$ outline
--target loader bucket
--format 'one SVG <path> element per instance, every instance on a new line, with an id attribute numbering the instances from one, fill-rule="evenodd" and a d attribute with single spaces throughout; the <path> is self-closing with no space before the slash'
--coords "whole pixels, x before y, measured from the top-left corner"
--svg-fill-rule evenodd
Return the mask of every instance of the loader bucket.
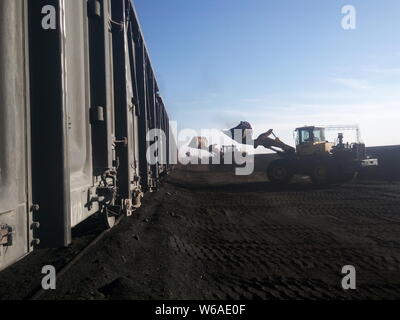
<path id="1" fill-rule="evenodd" d="M 241 144 L 247 144 L 252 145 L 253 141 L 252 137 L 253 131 L 251 126 L 250 123 L 249 123 L 245 121 L 241 121 L 239 125 L 231 129 L 227 130 L 223 130 L 222 132 L 233 140 Z M 240 130 L 241 133 L 238 137 L 237 130 Z M 236 132 L 236 137 L 235 135 Z"/>

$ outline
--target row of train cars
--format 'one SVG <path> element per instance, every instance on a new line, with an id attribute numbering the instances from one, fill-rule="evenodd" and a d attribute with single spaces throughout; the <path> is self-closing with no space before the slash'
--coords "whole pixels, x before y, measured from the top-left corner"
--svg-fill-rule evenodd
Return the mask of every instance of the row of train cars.
<path id="1" fill-rule="evenodd" d="M 71 243 L 71 229 L 89 217 L 95 215 L 102 219 L 107 227 L 112 227 L 119 215 L 130 215 L 139 206 L 144 193 L 157 190 L 161 177 L 173 168 L 167 162 L 149 163 L 145 154 L 151 142 L 145 137 L 151 129 L 158 128 L 164 130 L 167 142 L 164 146 L 166 156 L 171 156 L 169 118 L 162 99 L 135 10 L 130 0 L 0 0 L 0 270 L 16 262 L 37 247 L 62 247 Z"/>

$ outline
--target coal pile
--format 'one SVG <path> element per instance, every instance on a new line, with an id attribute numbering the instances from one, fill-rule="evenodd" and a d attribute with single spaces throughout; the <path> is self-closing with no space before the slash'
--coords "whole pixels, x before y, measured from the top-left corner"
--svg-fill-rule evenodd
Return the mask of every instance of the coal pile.
<path id="1" fill-rule="evenodd" d="M 400 181 L 400 145 L 390 146 L 368 147 L 367 150 L 367 155 L 373 158 L 377 158 L 380 164 L 376 167 L 372 167 L 366 168 L 360 173 L 359 177 L 362 179 L 369 179 L 385 181 Z"/>

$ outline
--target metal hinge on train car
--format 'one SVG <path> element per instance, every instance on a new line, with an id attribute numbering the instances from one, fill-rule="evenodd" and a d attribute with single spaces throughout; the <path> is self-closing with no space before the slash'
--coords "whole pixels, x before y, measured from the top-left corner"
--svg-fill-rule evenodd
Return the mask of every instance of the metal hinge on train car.
<path id="1" fill-rule="evenodd" d="M 100 1 L 96 0 L 89 0 L 87 4 L 87 9 L 88 17 L 101 17 L 101 5 Z"/>
<path id="2" fill-rule="evenodd" d="M 0 226 L 0 245 L 3 246 L 12 246 L 13 242 L 13 236 L 14 232 L 12 227 L 8 225 L 3 224 L 1 225 Z"/>
<path id="3" fill-rule="evenodd" d="M 135 111 L 135 114 L 138 118 L 140 115 L 140 109 L 138 103 L 136 103 L 136 101 L 134 97 L 131 98 L 131 103 Z"/>
<path id="4" fill-rule="evenodd" d="M 104 116 L 104 108 L 100 106 L 90 107 L 90 119 L 91 123 L 102 122 L 104 122 L 105 121 Z"/>
<path id="5" fill-rule="evenodd" d="M 114 140 L 114 144 L 117 145 L 122 145 L 123 147 L 127 147 L 128 145 L 128 139 L 127 137 L 123 137 L 123 138 L 119 140 L 117 139 Z"/>

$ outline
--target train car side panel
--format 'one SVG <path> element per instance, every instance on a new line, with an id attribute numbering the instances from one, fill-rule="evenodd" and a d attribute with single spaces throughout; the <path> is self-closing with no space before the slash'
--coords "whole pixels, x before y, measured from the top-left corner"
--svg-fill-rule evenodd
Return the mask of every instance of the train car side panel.
<path id="1" fill-rule="evenodd" d="M 65 35 L 63 43 L 65 55 L 66 73 L 64 74 L 66 86 L 66 99 L 68 122 L 68 157 L 70 170 L 71 216 L 71 227 L 75 226 L 82 221 L 99 210 L 99 206 L 98 202 L 90 202 L 96 193 L 93 176 L 90 118 L 90 89 L 89 82 L 90 78 L 89 69 L 89 60 L 88 23 L 87 6 L 85 1 L 79 2 L 65 1 Z"/>
<path id="2" fill-rule="evenodd" d="M 1 0 L 0 5 L 0 137 L 0 270 L 21 258 L 31 250 L 30 242 L 32 238 L 31 219 L 29 209 L 30 196 L 29 175 L 29 149 L 27 145 L 29 138 L 28 121 L 29 117 L 27 109 L 28 102 L 26 98 L 28 95 L 26 65 L 26 25 L 25 21 L 26 9 L 23 0 Z"/>
<path id="3" fill-rule="evenodd" d="M 113 42 L 114 74 L 115 109 L 116 129 L 116 139 L 118 142 L 116 146 L 116 150 L 118 162 L 118 195 L 122 202 L 123 208 L 129 216 L 132 211 L 139 207 L 141 196 L 138 161 L 138 157 L 137 138 L 138 134 L 137 125 L 137 106 L 135 96 L 135 78 L 134 67 L 135 62 L 132 47 L 129 46 L 128 35 L 130 28 L 128 16 L 129 2 L 125 0 L 116 0 L 112 2 L 112 24 Z"/>
<path id="4" fill-rule="evenodd" d="M 66 97 L 67 93 L 63 75 L 67 72 L 64 57 L 64 49 L 62 45 L 65 23 L 64 0 L 37 0 L 27 1 L 29 8 L 29 41 L 30 63 L 31 123 L 32 173 L 32 181 L 33 201 L 41 207 L 34 215 L 35 220 L 40 221 L 40 227 L 34 234 L 40 241 L 40 245 L 46 247 L 57 247 L 67 245 L 71 242 L 70 199 L 70 172 L 68 158 L 68 123 Z M 49 15 L 56 20 L 54 24 L 44 25 L 45 17 Z"/>

